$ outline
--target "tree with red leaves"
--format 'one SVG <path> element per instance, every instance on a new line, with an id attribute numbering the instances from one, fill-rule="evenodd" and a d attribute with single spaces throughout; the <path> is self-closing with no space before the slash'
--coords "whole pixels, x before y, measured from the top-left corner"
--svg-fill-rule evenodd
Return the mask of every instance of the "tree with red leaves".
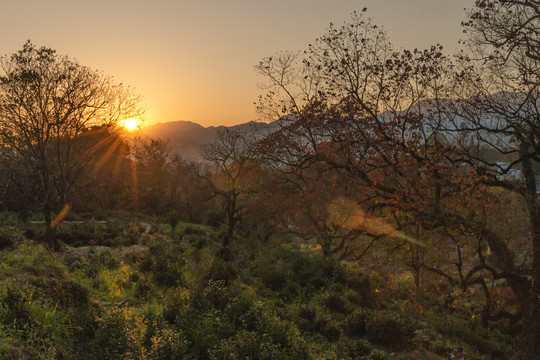
<path id="1" fill-rule="evenodd" d="M 469 142 L 467 146 L 460 142 L 460 149 L 465 159 L 474 165 L 485 174 L 485 184 L 501 187 L 520 196 L 526 204 L 530 229 L 530 241 L 526 246 L 531 249 L 529 258 L 520 267 L 517 262 L 519 250 L 511 248 L 502 241 L 490 243 L 491 250 L 498 256 L 497 271 L 491 270 L 496 277 L 505 278 L 518 297 L 521 307 L 518 315 L 523 317 L 525 329 L 524 343 L 515 358 L 540 358 L 540 198 L 536 177 L 539 173 L 540 149 L 540 0 L 478 0 L 464 25 L 469 37 L 465 42 L 468 50 L 460 55 L 461 70 L 457 77 L 462 99 L 452 110 L 460 120 L 454 122 L 454 131 Z"/>
<path id="2" fill-rule="evenodd" d="M 472 33 L 469 51 L 459 55 L 456 62 L 450 61 L 438 46 L 421 51 L 394 51 L 383 30 L 362 15 L 354 15 L 352 21 L 340 27 L 332 26 L 303 53 L 283 53 L 264 59 L 257 68 L 268 81 L 259 102 L 260 113 L 280 116 L 281 128 L 262 143 L 267 161 L 281 171 L 296 175 L 304 173 L 321 162 L 354 178 L 363 198 L 352 199 L 367 213 L 377 207 L 398 236 L 402 230 L 418 225 L 456 249 L 445 269 L 438 263 L 422 265 L 465 290 L 473 284 L 481 285 L 486 296 L 488 319 L 495 320 L 505 316 L 514 322 L 522 318 L 529 324 L 538 323 L 539 243 L 536 228 L 540 229 L 534 171 L 538 149 L 538 70 L 535 58 L 535 28 L 538 18 L 532 1 L 478 1 L 467 25 Z M 489 220 L 493 207 L 503 200 L 496 194 L 501 187 L 521 194 L 528 204 L 531 222 L 533 260 L 517 253 L 523 244 L 508 241 Z M 519 301 L 520 309 L 517 314 L 491 308 L 490 293 L 485 282 L 505 279 Z M 495 42 L 495 22 L 514 13 L 517 8 L 532 16 L 515 19 L 526 19 L 522 27 L 515 27 L 512 40 L 506 43 Z M 538 354 L 538 338 L 528 340 L 530 354 Z M 514 178 L 518 166 L 525 181 Z M 373 231 L 373 227 L 365 227 L 365 231 Z"/>
<path id="3" fill-rule="evenodd" d="M 259 110 L 264 114 L 280 115 L 280 129 L 261 143 L 266 160 L 278 169 L 301 177 L 307 170 L 322 162 L 354 180 L 358 189 L 362 187 L 362 196 L 352 200 L 359 204 L 364 212 L 369 213 L 375 209 L 385 209 L 388 218 L 395 219 L 400 211 L 414 210 L 422 216 L 426 226 L 438 226 L 441 220 L 441 204 L 452 192 L 443 189 L 455 189 L 460 177 L 446 174 L 465 172 L 453 166 L 443 136 L 436 127 L 427 127 L 423 121 L 424 115 L 435 110 L 442 105 L 435 101 L 446 85 L 446 79 L 451 73 L 448 59 L 442 54 L 440 45 L 425 50 L 397 51 L 393 49 L 384 31 L 362 14 L 353 14 L 352 21 L 340 27 L 330 26 L 326 34 L 315 41 L 304 53 L 296 54 L 284 53 L 264 59 L 257 68 L 269 81 L 266 87 L 267 91 L 259 100 Z M 392 224 L 397 229 L 410 224 Z"/>

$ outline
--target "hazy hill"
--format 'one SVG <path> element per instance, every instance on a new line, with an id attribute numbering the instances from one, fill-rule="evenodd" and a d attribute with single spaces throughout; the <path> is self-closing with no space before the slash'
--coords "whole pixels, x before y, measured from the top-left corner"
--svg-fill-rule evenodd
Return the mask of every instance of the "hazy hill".
<path id="1" fill-rule="evenodd" d="M 140 132 L 143 138 L 159 138 L 168 141 L 170 150 L 181 155 L 187 159 L 197 160 L 201 158 L 201 145 L 210 144 L 215 140 L 219 131 L 223 131 L 227 129 L 244 132 L 255 137 L 259 137 L 267 132 L 269 128 L 272 128 L 272 124 L 267 124 L 254 121 L 229 127 L 223 126 L 216 126 L 205 127 L 199 124 L 188 121 L 173 121 L 175 122 L 160 123 L 144 127 Z"/>

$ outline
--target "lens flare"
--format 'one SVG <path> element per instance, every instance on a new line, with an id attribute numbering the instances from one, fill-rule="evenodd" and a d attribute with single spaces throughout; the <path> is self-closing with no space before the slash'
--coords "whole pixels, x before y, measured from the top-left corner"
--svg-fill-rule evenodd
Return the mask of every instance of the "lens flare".
<path id="1" fill-rule="evenodd" d="M 342 197 L 334 200 L 328 209 L 329 219 L 332 224 L 343 229 L 350 230 L 359 229 L 376 236 L 388 236 L 402 239 L 420 246 L 425 246 L 422 242 L 409 236 L 403 232 L 396 229 L 395 226 L 387 222 L 383 219 L 372 214 L 366 213 L 357 203 Z"/>
<path id="2" fill-rule="evenodd" d="M 52 228 L 56 228 L 65 218 L 69 212 L 69 211 L 71 207 L 70 205 L 66 204 L 62 209 L 57 215 L 53 221 L 52 220 L 51 226 Z"/>

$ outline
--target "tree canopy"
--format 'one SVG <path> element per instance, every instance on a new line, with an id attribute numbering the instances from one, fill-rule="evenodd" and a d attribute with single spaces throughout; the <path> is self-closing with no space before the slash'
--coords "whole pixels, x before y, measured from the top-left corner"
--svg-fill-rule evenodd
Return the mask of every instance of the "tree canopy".
<path id="1" fill-rule="evenodd" d="M 100 148 L 113 142 L 111 135 L 117 122 L 123 119 L 141 116 L 144 111 L 140 98 L 129 88 L 117 83 L 110 77 L 84 66 L 65 56 L 58 55 L 54 50 L 44 47 L 39 48 L 28 41 L 21 50 L 0 60 L 0 138 L 3 158 L 17 164 L 21 172 L 12 177 L 28 195 L 37 208 L 43 211 L 49 234 L 53 234 L 51 213 L 59 206 L 69 205 L 76 194 L 76 188 L 83 172 Z"/>

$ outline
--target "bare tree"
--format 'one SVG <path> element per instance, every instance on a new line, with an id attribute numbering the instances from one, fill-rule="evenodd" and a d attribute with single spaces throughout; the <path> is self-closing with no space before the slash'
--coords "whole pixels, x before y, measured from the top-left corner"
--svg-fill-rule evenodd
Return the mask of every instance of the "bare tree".
<path id="1" fill-rule="evenodd" d="M 201 163 L 187 160 L 178 155 L 171 157 L 169 184 L 170 196 L 173 201 L 173 208 L 181 215 L 182 219 L 192 222 L 201 222 L 205 208 L 207 208 L 208 202 L 212 197 L 212 191 L 206 182 L 202 182 L 199 176 L 201 172 Z"/>
<path id="2" fill-rule="evenodd" d="M 471 38 L 468 40 L 481 46 L 488 45 L 496 50 L 501 59 L 507 60 L 514 57 L 518 54 L 535 61 L 540 61 L 540 1 L 536 0 L 477 0 L 474 7 L 469 11 L 469 19 L 462 24 L 470 30 Z"/>
<path id="3" fill-rule="evenodd" d="M 224 210 L 227 222 L 227 232 L 223 239 L 223 248 L 228 248 L 238 224 L 242 218 L 247 207 L 247 202 L 251 193 L 253 193 L 257 179 L 258 165 L 256 161 L 254 142 L 247 138 L 246 134 L 240 132 L 227 130 L 218 133 L 216 141 L 204 148 L 204 157 L 211 165 L 210 172 L 205 177 L 209 182 L 214 192 L 215 196 L 219 198 Z"/>
<path id="4" fill-rule="evenodd" d="M 170 204 L 171 199 L 168 184 L 170 175 L 170 162 L 171 156 L 167 148 L 167 141 L 160 139 L 146 139 L 138 142 L 135 148 L 135 154 L 137 170 L 137 178 L 141 208 L 151 213 L 162 213 Z"/>
<path id="5" fill-rule="evenodd" d="M 517 296 L 521 305 L 516 317 L 523 317 L 527 330 L 523 337 L 524 342 L 515 358 L 538 358 L 540 354 L 540 283 L 540 200 L 537 180 L 540 158 L 540 2 L 535 0 L 478 0 L 469 13 L 469 20 L 463 23 L 470 36 L 465 42 L 467 49 L 460 57 L 460 71 L 456 79 L 462 100 L 454 103 L 450 110 L 454 114 L 449 116 L 450 132 L 454 133 L 463 157 L 484 175 L 484 184 L 501 187 L 522 197 L 527 206 L 530 237 L 528 242 L 519 247 L 504 241 L 493 233 L 483 237 L 496 257 L 494 264 L 486 264 L 485 259 L 481 258 L 480 272 L 487 268 L 495 278 L 505 278 Z M 529 257 L 520 260 L 523 246 L 531 249 Z"/>
<path id="6" fill-rule="evenodd" d="M 44 47 L 38 48 L 28 41 L 21 50 L 9 56 L 3 57 L 0 62 L 0 137 L 4 156 L 19 163 L 24 169 L 25 176 L 31 178 L 35 192 L 30 199 L 43 214 L 46 225 L 46 237 L 51 247 L 58 248 L 59 244 L 55 239 L 55 224 L 52 213 L 61 207 L 69 205 L 86 165 L 93 159 L 97 149 L 111 143 L 107 133 L 115 130 L 115 125 L 119 120 L 141 116 L 144 111 L 141 107 L 140 97 L 135 95 L 130 89 L 116 83 L 109 77 L 81 65 L 67 57 L 58 55 L 54 50 Z M 20 187 L 27 188 L 27 184 L 20 183 Z"/>

